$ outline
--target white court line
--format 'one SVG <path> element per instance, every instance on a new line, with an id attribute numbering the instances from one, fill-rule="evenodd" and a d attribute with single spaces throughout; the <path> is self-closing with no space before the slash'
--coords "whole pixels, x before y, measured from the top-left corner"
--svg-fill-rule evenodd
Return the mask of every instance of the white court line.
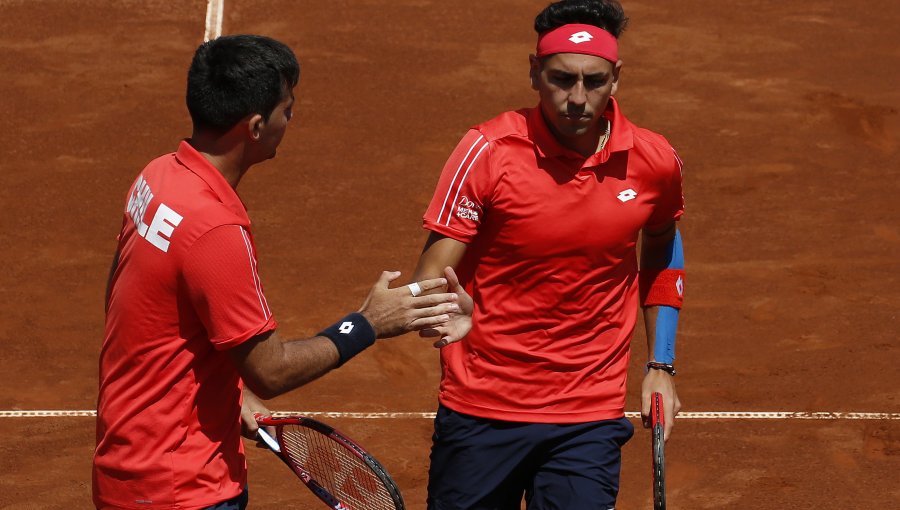
<path id="1" fill-rule="evenodd" d="M 900 420 L 900 413 L 852 412 L 680 412 L 677 419 L 710 420 L 784 420 L 789 419 L 812 420 Z M 312 411 L 285 411 L 272 413 L 276 417 L 299 415 L 315 418 L 383 419 L 434 419 L 435 412 L 334 412 Z M 96 417 L 96 411 L 92 410 L 8 410 L 0 412 L 0 418 L 72 417 Z M 625 412 L 627 418 L 640 418 L 640 412 Z"/>
<path id="2" fill-rule="evenodd" d="M 208 0 L 205 27 L 204 42 L 214 39 L 220 36 L 222 32 L 222 26 L 224 7 L 224 0 Z"/>

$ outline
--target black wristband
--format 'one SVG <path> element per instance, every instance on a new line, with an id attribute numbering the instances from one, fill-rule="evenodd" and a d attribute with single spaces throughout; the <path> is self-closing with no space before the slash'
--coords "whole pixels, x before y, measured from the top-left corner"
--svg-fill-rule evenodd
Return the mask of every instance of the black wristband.
<path id="1" fill-rule="evenodd" d="M 671 364 L 656 362 L 651 361 L 647 363 L 646 367 L 649 372 L 650 369 L 661 370 L 667 373 L 671 376 L 675 376 L 676 372 L 674 366 Z"/>
<path id="2" fill-rule="evenodd" d="M 339 353 L 339 367 L 350 359 L 372 345 L 376 339 L 376 333 L 373 327 L 361 313 L 351 313 L 316 335 L 329 338 L 335 345 Z"/>

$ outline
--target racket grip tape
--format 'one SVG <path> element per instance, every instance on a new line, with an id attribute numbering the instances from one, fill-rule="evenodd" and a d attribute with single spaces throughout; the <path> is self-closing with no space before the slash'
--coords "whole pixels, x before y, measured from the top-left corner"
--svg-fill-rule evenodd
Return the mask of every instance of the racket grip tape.
<path id="1" fill-rule="evenodd" d="M 656 392 L 651 395 L 651 404 L 650 415 L 651 421 L 650 423 L 651 427 L 655 427 L 659 425 L 664 427 L 665 423 L 665 416 L 663 398 L 660 393 Z"/>
<path id="2" fill-rule="evenodd" d="M 257 432 L 258 438 L 275 453 L 281 453 L 281 449 L 276 439 L 273 437 L 262 428 L 259 428 Z"/>

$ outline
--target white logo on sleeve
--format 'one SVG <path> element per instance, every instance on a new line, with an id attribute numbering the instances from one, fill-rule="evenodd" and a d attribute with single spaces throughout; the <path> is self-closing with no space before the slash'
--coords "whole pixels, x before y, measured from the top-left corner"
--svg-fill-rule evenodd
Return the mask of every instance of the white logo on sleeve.
<path id="1" fill-rule="evenodd" d="M 126 209 L 134 224 L 138 234 L 163 252 L 167 252 L 170 244 L 170 239 L 175 229 L 183 219 L 181 215 L 161 202 L 149 226 L 143 220 L 148 207 L 154 196 L 147 182 L 141 174 L 135 184 Z"/>
<path id="2" fill-rule="evenodd" d="M 624 203 L 633 199 L 637 197 L 637 192 L 630 188 L 620 192 L 617 197 L 620 201 Z"/>
<path id="3" fill-rule="evenodd" d="M 479 213 L 481 208 L 480 206 L 465 196 L 462 196 L 457 204 L 456 217 L 463 219 L 467 219 L 478 222 L 480 217 Z"/>
<path id="4" fill-rule="evenodd" d="M 345 335 L 350 333 L 354 328 L 354 324 L 350 321 L 346 321 L 342 323 L 338 329 L 340 333 L 345 334 Z"/>
<path id="5" fill-rule="evenodd" d="M 589 32 L 585 31 L 581 31 L 571 35 L 569 39 L 572 43 L 577 44 L 588 42 L 594 38 Z"/>
<path id="6" fill-rule="evenodd" d="M 684 283 L 682 278 L 680 275 L 675 282 L 676 289 L 678 293 L 679 296 L 683 296 L 684 287 Z"/>

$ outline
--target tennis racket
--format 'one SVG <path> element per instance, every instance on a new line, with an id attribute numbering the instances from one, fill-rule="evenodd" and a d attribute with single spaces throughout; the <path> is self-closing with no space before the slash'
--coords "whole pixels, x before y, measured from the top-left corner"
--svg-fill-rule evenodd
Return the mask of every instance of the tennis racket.
<path id="1" fill-rule="evenodd" d="M 653 393 L 651 397 L 651 403 L 650 418 L 652 442 L 653 489 L 654 510 L 666 510 L 665 476 L 665 457 L 664 452 L 665 444 L 664 435 L 665 423 L 663 401 L 663 396 L 659 393 Z"/>
<path id="2" fill-rule="evenodd" d="M 294 416 L 279 418 L 265 418 L 258 415 L 258 436 L 281 460 L 285 462 L 312 492 L 328 506 L 335 510 L 404 510 L 405 506 L 399 490 L 382 465 L 360 446 L 328 425 L 303 416 Z M 273 427 L 275 432 L 274 438 L 262 427 Z"/>

